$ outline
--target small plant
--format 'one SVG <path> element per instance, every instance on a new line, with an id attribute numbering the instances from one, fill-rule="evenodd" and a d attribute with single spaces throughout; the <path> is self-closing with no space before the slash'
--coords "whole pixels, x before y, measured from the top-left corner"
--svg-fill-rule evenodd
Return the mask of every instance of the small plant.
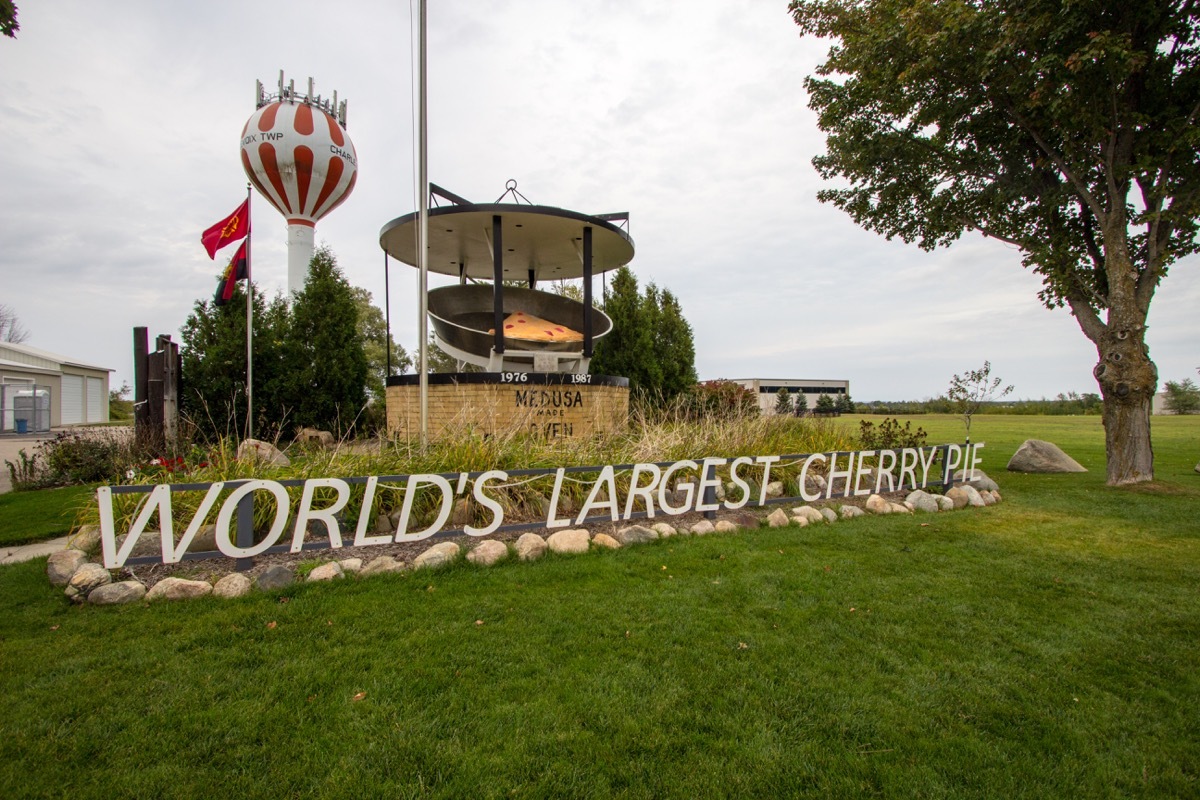
<path id="1" fill-rule="evenodd" d="M 919 448 L 925 445 L 927 434 L 920 426 L 914 432 L 911 428 L 911 422 L 907 421 L 901 426 L 898 420 L 891 418 L 886 418 L 877 425 L 866 420 L 860 421 L 859 443 L 862 450 L 889 450 L 909 448 Z"/>
<path id="2" fill-rule="evenodd" d="M 970 443 L 970 429 L 973 415 L 978 412 L 983 404 L 1006 396 L 1014 390 L 1012 385 L 1002 387 L 1003 380 L 998 377 L 992 378 L 990 362 L 986 360 L 980 369 L 968 371 L 961 375 L 956 374 L 952 377 L 947 395 L 954 407 L 956 413 L 962 417 L 966 428 L 966 442 Z"/>
<path id="3" fill-rule="evenodd" d="M 5 464 L 9 472 L 12 486 L 15 491 L 30 491 L 53 485 L 49 482 L 46 469 L 36 452 L 31 456 L 22 448 L 18 453 L 16 463 L 6 460 Z"/>

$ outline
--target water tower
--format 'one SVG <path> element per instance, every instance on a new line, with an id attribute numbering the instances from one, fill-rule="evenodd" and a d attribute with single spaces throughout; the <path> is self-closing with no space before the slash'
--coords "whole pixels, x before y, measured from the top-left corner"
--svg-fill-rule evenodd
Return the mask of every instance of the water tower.
<path id="1" fill-rule="evenodd" d="M 256 110 L 242 130 L 241 157 L 246 174 L 257 189 L 288 221 L 288 295 L 302 291 L 313 253 L 316 222 L 342 203 L 353 189 L 357 175 L 357 158 L 354 146 L 346 132 L 346 100 L 339 104 L 336 90 L 329 100 L 315 94 L 313 80 L 309 77 L 306 95 L 297 94 L 293 80 L 286 84 L 281 70 L 277 94 L 266 94 L 261 80 L 257 82 Z"/>

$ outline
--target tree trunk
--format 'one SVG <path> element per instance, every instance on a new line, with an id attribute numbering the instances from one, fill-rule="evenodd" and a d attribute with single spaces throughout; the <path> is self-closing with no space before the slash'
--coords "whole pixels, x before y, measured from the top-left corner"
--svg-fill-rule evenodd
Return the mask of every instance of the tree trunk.
<path id="1" fill-rule="evenodd" d="M 1157 370 L 1144 343 L 1144 325 L 1133 325 L 1128 328 L 1116 327 L 1111 317 L 1108 328 L 1096 343 L 1100 359 L 1093 371 L 1104 397 L 1103 420 L 1105 429 L 1108 485 L 1123 485 L 1153 480 L 1153 454 L 1150 431 L 1150 414 L 1158 377 Z"/>

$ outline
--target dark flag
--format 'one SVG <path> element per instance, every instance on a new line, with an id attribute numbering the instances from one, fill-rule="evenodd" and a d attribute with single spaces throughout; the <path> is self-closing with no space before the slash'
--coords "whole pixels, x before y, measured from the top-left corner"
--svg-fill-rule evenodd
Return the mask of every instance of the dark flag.
<path id="1" fill-rule="evenodd" d="M 219 282 L 214 298 L 214 306 L 221 306 L 227 303 L 232 298 L 235 286 L 238 281 L 249 279 L 250 273 L 247 255 L 247 242 L 243 241 L 230 262 Z"/>
<path id="2" fill-rule="evenodd" d="M 204 231 L 201 237 L 201 241 L 211 258 L 215 258 L 216 252 L 229 243 L 245 238 L 248 234 L 250 229 L 249 210 L 249 197 L 232 214 Z"/>

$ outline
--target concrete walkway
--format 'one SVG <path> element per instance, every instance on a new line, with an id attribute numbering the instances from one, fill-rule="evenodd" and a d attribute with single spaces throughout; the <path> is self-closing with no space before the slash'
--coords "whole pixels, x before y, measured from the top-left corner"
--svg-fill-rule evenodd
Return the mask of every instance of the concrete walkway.
<path id="1" fill-rule="evenodd" d="M 67 547 L 67 536 L 55 539 L 24 545 L 0 548 L 0 566 L 18 563 L 49 555 Z"/>
<path id="2" fill-rule="evenodd" d="M 41 442 L 53 438 L 55 432 L 48 433 L 20 435 L 8 434 L 0 435 L 0 493 L 12 491 L 11 477 L 5 461 L 17 462 L 19 451 L 23 449 L 30 456 Z M 66 547 L 68 537 L 61 537 L 56 539 L 25 545 L 4 547 L 0 548 L 0 565 L 17 563 L 48 555 Z"/>

